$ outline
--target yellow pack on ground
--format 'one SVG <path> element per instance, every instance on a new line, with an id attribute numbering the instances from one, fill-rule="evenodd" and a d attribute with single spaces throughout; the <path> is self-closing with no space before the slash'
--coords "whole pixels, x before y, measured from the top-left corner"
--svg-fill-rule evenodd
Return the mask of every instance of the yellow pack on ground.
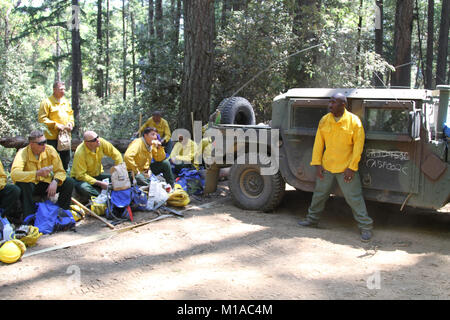
<path id="1" fill-rule="evenodd" d="M 182 189 L 182 187 L 176 184 L 173 192 L 169 194 L 169 198 L 167 200 L 167 204 L 172 206 L 183 207 L 190 203 L 190 199 L 188 193 Z"/>
<path id="2" fill-rule="evenodd" d="M 77 205 L 71 205 L 70 208 L 70 210 L 75 221 L 77 222 L 83 218 L 83 215 L 85 215 L 85 213 L 83 209 Z"/>
<path id="3" fill-rule="evenodd" d="M 33 226 L 29 226 L 28 232 L 27 235 L 19 239 L 28 247 L 31 247 L 35 245 L 40 236 L 42 236 L 42 235 L 41 231 L 40 233 L 38 227 Z"/>
<path id="4" fill-rule="evenodd" d="M 100 216 L 105 214 L 105 212 L 107 205 L 104 203 L 96 203 L 95 201 L 95 197 L 91 197 L 92 204 L 90 208 L 94 213 Z"/>

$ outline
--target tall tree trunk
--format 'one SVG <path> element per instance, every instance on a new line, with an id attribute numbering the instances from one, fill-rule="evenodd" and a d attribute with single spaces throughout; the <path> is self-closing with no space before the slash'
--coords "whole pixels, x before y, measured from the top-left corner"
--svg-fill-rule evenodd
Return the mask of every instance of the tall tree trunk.
<path id="1" fill-rule="evenodd" d="M 391 86 L 398 86 L 411 87 L 411 40 L 413 16 L 413 0 L 397 0 L 395 21 L 394 44 L 394 48 L 395 60 L 394 64 L 397 70 L 392 75 Z"/>
<path id="2" fill-rule="evenodd" d="M 149 43 L 151 44 L 153 40 L 155 31 L 154 26 L 154 4 L 153 0 L 149 0 L 148 17 L 148 23 Z M 155 60 L 155 55 L 152 48 L 150 46 L 149 51 L 149 59 L 150 69 L 153 65 Z M 150 75 L 152 75 L 152 72 L 150 72 Z"/>
<path id="3" fill-rule="evenodd" d="M 133 96 L 135 100 L 136 98 L 136 81 L 137 83 L 136 76 L 136 63 L 135 44 L 135 25 L 134 14 L 133 10 L 130 11 L 131 21 L 131 31 L 132 33 L 131 37 L 132 51 L 132 72 L 133 92 Z"/>
<path id="4" fill-rule="evenodd" d="M 207 121 L 210 108 L 210 100 L 211 92 L 214 49 L 214 0 L 191 0 L 184 2 L 184 18 L 185 28 L 184 32 L 185 54 L 182 86 L 181 103 L 180 109 L 182 113 L 180 119 L 179 127 L 192 130 L 191 119 L 191 111 L 195 120 Z"/>
<path id="5" fill-rule="evenodd" d="M 122 14 L 123 34 L 123 85 L 123 98 L 124 102 L 126 100 L 127 92 L 127 65 L 126 61 L 127 57 L 127 39 L 126 32 L 127 34 L 126 27 L 126 0 L 122 0 Z"/>
<path id="6" fill-rule="evenodd" d="M 56 68 L 55 77 L 55 81 L 61 81 L 61 75 L 60 56 L 60 42 L 59 29 L 57 26 L 56 31 L 56 64 L 55 62 Z"/>
<path id="7" fill-rule="evenodd" d="M 231 4 L 230 0 L 222 0 L 222 4 L 221 19 L 221 27 L 222 29 L 226 28 L 228 15 L 231 9 Z"/>
<path id="8" fill-rule="evenodd" d="M 98 0 L 97 3 L 97 71 L 96 90 L 96 94 L 98 98 L 103 98 L 103 53 L 102 30 L 102 4 L 103 0 Z"/>
<path id="9" fill-rule="evenodd" d="M 356 58 L 356 65 L 355 70 L 356 78 L 358 79 L 360 75 L 360 67 L 359 62 L 360 64 L 361 44 L 361 39 L 362 21 L 363 19 L 362 14 L 363 0 L 360 0 L 359 9 L 358 29 L 357 34 L 357 39 Z"/>
<path id="10" fill-rule="evenodd" d="M 433 54 L 434 32 L 434 0 L 428 0 L 427 29 L 427 41 L 426 62 L 425 71 L 424 84 L 425 89 L 432 89 L 433 87 L 432 83 L 433 67 Z"/>
<path id="11" fill-rule="evenodd" d="M 173 48 L 174 48 L 178 49 L 179 39 L 180 29 L 181 9 L 182 4 L 181 0 L 177 0 L 176 7 L 174 10 L 173 15 L 174 33 L 173 44 Z"/>
<path id="12" fill-rule="evenodd" d="M 293 19 L 292 32 L 297 38 L 298 45 L 292 49 L 291 55 L 300 49 L 304 49 L 309 46 L 316 45 L 318 42 L 317 30 L 318 30 L 321 1 L 319 0 L 295 0 L 294 18 Z M 315 65 L 317 58 L 317 50 L 310 50 L 300 55 L 296 55 L 289 58 L 287 72 L 288 87 L 311 87 L 313 84 L 310 73 L 308 68 Z"/>
<path id="13" fill-rule="evenodd" d="M 163 30 L 163 15 L 162 0 L 155 0 L 155 23 L 156 33 L 157 39 L 162 41 L 164 37 Z"/>
<path id="14" fill-rule="evenodd" d="M 11 11 L 11 8 L 7 8 L 6 13 L 4 17 L 4 45 L 7 50 L 9 48 L 10 38 L 10 30 L 9 19 L 9 15 Z"/>
<path id="15" fill-rule="evenodd" d="M 448 56 L 448 45 L 449 31 L 450 9 L 450 0 L 442 0 L 442 6 L 440 26 L 438 46 L 437 64 L 436 75 L 436 85 L 449 83 L 446 80 L 446 67 Z"/>
<path id="16" fill-rule="evenodd" d="M 171 15 L 173 23 L 172 39 L 171 42 L 171 56 L 173 60 L 173 61 L 177 61 L 178 54 L 179 50 L 179 38 L 180 30 L 181 8 L 181 0 L 173 0 L 171 2 Z M 173 68 L 172 74 L 172 78 L 174 81 L 177 77 L 177 68 Z M 176 5 L 175 2 L 176 1 Z"/>
<path id="17" fill-rule="evenodd" d="M 106 63 L 105 70 L 106 68 L 105 88 L 105 97 L 106 97 L 110 96 L 111 92 L 110 91 L 109 72 L 110 60 L 110 54 L 109 41 L 110 31 L 109 33 L 110 27 L 110 0 L 107 0 L 106 24 Z"/>
<path id="18" fill-rule="evenodd" d="M 383 52 L 383 31 L 384 33 L 383 22 L 384 13 L 383 6 L 383 0 L 376 0 L 375 34 L 375 51 L 379 56 L 384 57 Z M 373 76 L 372 84 L 376 87 L 383 87 L 385 86 L 383 82 L 383 76 L 381 72 L 375 72 Z"/>
<path id="19" fill-rule="evenodd" d="M 76 137 L 78 135 L 79 111 L 79 95 L 82 90 L 81 57 L 81 51 L 79 25 L 79 17 L 78 15 L 80 11 L 79 6 L 79 0 L 72 0 L 72 11 L 73 15 L 72 34 L 72 41 L 71 45 L 72 49 L 72 82 L 71 95 L 72 93 L 71 101 L 73 112 L 74 110 L 75 125 L 73 133 Z"/>

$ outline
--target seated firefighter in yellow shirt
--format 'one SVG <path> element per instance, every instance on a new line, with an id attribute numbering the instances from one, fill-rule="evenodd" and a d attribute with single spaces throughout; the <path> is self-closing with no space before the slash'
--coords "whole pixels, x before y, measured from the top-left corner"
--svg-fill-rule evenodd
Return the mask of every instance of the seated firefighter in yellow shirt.
<path id="1" fill-rule="evenodd" d="M 138 185 L 147 185 L 149 181 L 149 176 L 152 173 L 156 175 L 162 173 L 165 180 L 173 187 L 174 185 L 174 177 L 171 168 L 170 162 L 166 158 L 166 153 L 161 143 L 157 138 L 157 128 L 150 127 L 143 129 L 143 136 L 132 141 L 128 147 L 124 155 L 124 160 L 128 170 L 134 173 Z M 150 168 L 151 172 L 147 172 Z"/>
<path id="2" fill-rule="evenodd" d="M 162 117 L 162 113 L 159 111 L 154 111 L 149 119 L 139 128 L 138 133 L 141 135 L 145 128 L 149 127 L 156 128 L 158 134 L 159 134 L 162 145 L 165 149 L 166 153 L 170 154 L 172 150 L 173 144 L 171 137 L 171 131 L 168 122 Z"/>
<path id="3" fill-rule="evenodd" d="M 57 193 L 59 193 L 57 204 L 61 208 L 66 210 L 70 209 L 71 199 L 74 183 L 73 179 L 69 178 L 64 170 L 62 162 L 55 148 L 49 145 L 46 145 L 47 141 L 42 131 L 35 130 L 30 133 L 28 138 L 29 142 L 28 146 L 19 150 L 16 155 L 11 168 L 11 178 L 21 191 L 21 200 L 23 211 L 23 218 L 35 212 L 35 204 L 33 199 L 33 195 L 38 195 L 52 197 Z"/>
<path id="4" fill-rule="evenodd" d="M 10 223 L 13 223 L 18 226 L 22 224 L 22 217 L 20 213 L 17 209 L 17 203 L 20 198 L 20 189 L 17 185 L 7 183 L 7 177 L 2 163 L 0 160 L 0 211 L 3 210 L 1 217 L 4 218 L 6 217 Z"/>
<path id="5" fill-rule="evenodd" d="M 330 98 L 329 105 L 330 113 L 323 116 L 319 123 L 313 149 L 311 165 L 316 167 L 316 184 L 311 204 L 305 220 L 298 222 L 302 226 L 316 226 L 329 196 L 335 180 L 337 180 L 339 186 L 353 212 L 354 218 L 357 222 L 361 233 L 361 240 L 365 242 L 370 240 L 372 236 L 372 220 L 368 215 L 363 196 L 358 167 L 364 145 L 365 134 L 361 121 L 357 116 L 346 110 L 347 100 L 343 94 L 337 93 Z"/>
<path id="6" fill-rule="evenodd" d="M 104 156 L 108 156 L 114 160 L 115 166 L 123 162 L 122 155 L 111 143 L 100 137 L 93 131 L 86 131 L 83 136 L 84 141 L 77 148 L 75 152 L 71 171 L 71 175 L 76 181 L 75 187 L 78 192 L 85 197 L 98 196 L 102 189 L 106 190 L 109 184 L 103 181 L 106 178 L 110 179 L 111 175 L 103 172 L 102 159 Z"/>
<path id="7" fill-rule="evenodd" d="M 178 142 L 175 144 L 173 149 L 170 155 L 170 162 L 175 165 L 174 172 L 177 176 L 183 168 L 193 169 L 197 169 L 195 161 L 195 156 L 198 154 L 197 149 L 197 144 L 186 136 L 181 133 L 178 138 Z"/>

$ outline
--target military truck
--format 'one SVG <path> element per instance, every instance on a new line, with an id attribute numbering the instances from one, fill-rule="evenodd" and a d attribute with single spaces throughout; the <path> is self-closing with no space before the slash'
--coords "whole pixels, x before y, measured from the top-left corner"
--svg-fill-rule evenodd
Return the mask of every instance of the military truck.
<path id="1" fill-rule="evenodd" d="M 433 209 L 440 209 L 450 201 L 450 182 L 448 140 L 448 130 L 445 126 L 449 105 L 449 86 L 438 86 L 437 90 L 405 89 L 353 89 L 296 88 L 274 98 L 272 105 L 272 118 L 269 124 L 256 125 L 254 112 L 250 103 L 243 96 L 224 99 L 218 107 L 221 117 L 221 124 L 209 123 L 211 131 L 216 132 L 212 137 L 214 147 L 206 176 L 206 193 L 215 191 L 219 169 L 231 166 L 228 178 L 232 198 L 238 207 L 249 210 L 273 211 L 282 200 L 286 183 L 300 190 L 312 192 L 315 186 L 316 170 L 310 165 L 314 141 L 319 121 L 328 111 L 329 98 L 338 91 L 347 97 L 349 111 L 359 116 L 365 129 L 365 144 L 359 165 L 359 170 L 365 199 L 401 205 L 401 211 L 406 206 Z M 252 140 L 250 132 L 257 133 L 258 144 L 257 161 L 250 159 Z M 271 158 L 278 161 L 277 169 L 267 174 L 261 173 Z M 336 183 L 335 195 L 342 196 Z"/>

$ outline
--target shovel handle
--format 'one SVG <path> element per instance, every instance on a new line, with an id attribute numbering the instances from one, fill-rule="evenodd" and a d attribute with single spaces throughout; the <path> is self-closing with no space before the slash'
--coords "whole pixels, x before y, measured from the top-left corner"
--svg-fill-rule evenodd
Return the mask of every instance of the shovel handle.
<path id="1" fill-rule="evenodd" d="M 109 228 L 114 229 L 115 227 L 105 219 L 99 216 L 93 212 L 88 208 L 72 197 L 71 199 L 75 204 L 79 206 L 92 216 L 97 219 L 101 221 L 106 224 Z"/>

